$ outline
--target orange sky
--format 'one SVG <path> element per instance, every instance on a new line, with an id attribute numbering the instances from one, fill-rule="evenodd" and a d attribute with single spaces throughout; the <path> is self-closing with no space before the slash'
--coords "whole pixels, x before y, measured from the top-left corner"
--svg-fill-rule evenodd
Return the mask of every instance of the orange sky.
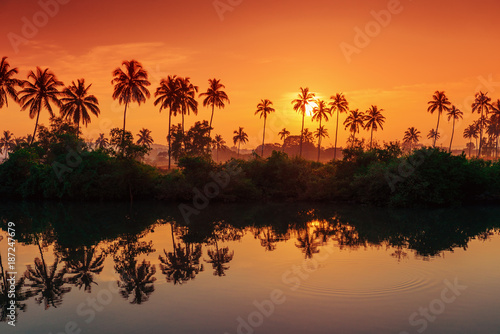
<path id="1" fill-rule="evenodd" d="M 172 74 L 187 76 L 204 92 L 209 78 L 220 78 L 232 103 L 214 116 L 214 132 L 221 135 L 232 147 L 232 131 L 243 125 L 251 141 L 245 146 L 252 149 L 262 141 L 262 121 L 254 114 L 258 101 L 267 98 L 274 102 L 277 112 L 269 116 L 265 142 L 280 142 L 277 133 L 284 126 L 296 135 L 300 132 L 301 117 L 293 111 L 291 104 L 301 86 L 306 86 L 326 99 L 338 92 L 344 92 L 352 109 L 366 110 L 372 104 L 384 109 L 387 120 L 383 131 L 374 135 L 377 140 L 401 140 L 404 130 L 414 125 L 423 133 L 423 144 L 431 144 L 425 137 L 429 130 L 436 126 L 437 117 L 426 112 L 427 104 L 435 90 L 444 90 L 452 102 L 464 111 L 464 121 L 456 125 L 455 148 L 463 148 L 462 130 L 478 116 L 472 115 L 470 105 L 475 92 L 481 89 L 495 99 L 500 98 L 499 36 L 500 24 L 498 17 L 500 2 L 493 0 L 461 1 L 400 0 L 341 1 L 327 0 L 291 1 L 238 0 L 142 1 L 140 7 L 138 1 L 58 0 L 57 8 L 53 5 L 57 0 L 43 0 L 52 15 L 43 14 L 42 4 L 33 0 L 0 0 L 0 56 L 8 56 L 10 63 L 20 69 L 20 77 L 24 79 L 29 71 L 37 66 L 48 67 L 66 84 L 81 77 L 93 85 L 90 92 L 100 100 L 101 116 L 84 129 L 84 137 L 95 138 L 99 132 L 109 133 L 110 127 L 121 127 L 123 120 L 123 107 L 112 100 L 111 72 L 126 59 L 137 59 L 149 70 L 152 94 L 162 77 Z M 145 105 L 135 106 L 127 114 L 127 128 L 135 134 L 143 127 L 150 128 L 155 142 L 165 144 L 168 122 L 167 112 L 160 114 L 150 99 Z M 34 125 L 27 112 L 20 112 L 18 106 L 0 109 L 0 131 L 10 129 L 17 137 L 32 133 Z M 447 147 L 452 125 L 443 117 L 440 125 L 441 143 Z M 392 10 L 391 18 L 382 26 L 374 20 L 373 12 Z M 187 118 L 187 125 L 210 117 L 210 110 L 200 105 L 198 117 Z M 323 142 L 328 147 L 333 143 L 335 123 L 331 121 L 326 124 L 331 136 Z M 341 47 L 348 44 L 355 47 L 358 41 L 358 52 L 346 57 Z M 357 31 L 368 28 L 370 36 L 368 41 L 356 40 Z M 38 23 L 37 31 L 26 34 L 25 22 Z M 25 38 L 29 42 L 12 45 L 13 35 Z M 347 135 L 342 126 L 339 135 L 340 143 L 344 145 Z M 215 4 L 227 7 L 225 12 L 217 12 Z M 41 117 L 42 124 L 49 121 L 45 110 Z M 318 126 L 307 119 L 306 124 L 311 130 Z M 361 135 L 368 139 L 368 132 L 362 131 Z"/>

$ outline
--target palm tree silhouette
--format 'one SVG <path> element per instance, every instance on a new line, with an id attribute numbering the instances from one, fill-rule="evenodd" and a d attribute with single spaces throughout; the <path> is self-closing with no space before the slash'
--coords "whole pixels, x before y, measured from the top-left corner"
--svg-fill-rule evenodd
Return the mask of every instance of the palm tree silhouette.
<path id="1" fill-rule="evenodd" d="M 282 150 L 284 153 L 285 140 L 290 134 L 290 132 L 285 128 L 284 128 L 277 134 L 279 135 L 281 140 L 283 140 L 283 145 Z"/>
<path id="2" fill-rule="evenodd" d="M 265 129 L 267 117 L 270 113 L 274 112 L 275 110 L 272 106 L 273 104 L 271 100 L 265 99 L 266 100 L 261 100 L 261 102 L 257 105 L 257 109 L 255 113 L 255 115 L 260 114 L 260 118 L 264 117 L 264 127 L 263 134 L 262 151 L 261 155 L 263 158 L 264 154 L 264 149 L 265 133 Z"/>
<path id="3" fill-rule="evenodd" d="M 371 131 L 370 138 L 370 150 L 372 147 L 373 131 L 377 131 L 379 126 L 382 131 L 383 129 L 383 125 L 385 121 L 386 117 L 381 114 L 384 110 L 380 108 L 379 110 L 377 106 L 372 105 L 366 112 L 365 119 L 366 123 L 365 125 L 365 129 L 369 129 Z"/>
<path id="4" fill-rule="evenodd" d="M 57 80 L 56 76 L 51 72 L 47 68 L 44 70 L 37 66 L 36 73 L 32 71 L 28 74 L 28 80 L 22 82 L 22 90 L 18 93 L 21 106 L 21 110 L 25 111 L 29 107 L 29 115 L 32 120 L 36 116 L 36 122 L 33 136 L 29 144 L 31 145 L 35 138 L 40 114 L 42 107 L 47 108 L 51 117 L 53 117 L 54 113 L 51 104 L 52 103 L 58 107 L 60 107 L 61 103 L 59 99 L 60 94 L 58 87 L 63 86 L 62 82 Z M 28 81 L 32 78 L 33 82 Z"/>
<path id="5" fill-rule="evenodd" d="M 98 254 L 95 247 L 89 247 L 83 246 L 75 251 L 67 254 L 63 259 L 66 263 L 67 273 L 70 275 L 75 275 L 68 279 L 68 283 L 76 285 L 80 290 L 83 286 L 85 292 L 91 293 L 92 283 L 97 285 L 94 279 L 94 275 L 97 275 L 101 273 L 104 267 L 104 262 L 106 255 L 102 252 Z"/>
<path id="6" fill-rule="evenodd" d="M 151 131 L 149 129 L 143 128 L 142 128 L 137 135 L 138 137 L 137 144 L 139 145 L 143 145 L 149 148 L 150 148 L 154 141 L 151 135 Z"/>
<path id="7" fill-rule="evenodd" d="M 71 86 L 64 89 L 62 93 L 62 97 L 60 100 L 62 104 L 61 109 L 61 116 L 65 118 L 70 118 L 77 125 L 78 133 L 80 128 L 80 122 L 86 126 L 91 120 L 89 112 L 97 116 L 98 116 L 100 112 L 97 98 L 93 95 L 89 95 L 88 91 L 92 84 L 89 84 L 86 88 L 84 79 L 77 80 L 77 84 L 73 81 Z"/>
<path id="8" fill-rule="evenodd" d="M 455 121 L 463 118 L 463 112 L 456 108 L 457 107 L 453 105 L 450 110 L 449 110 L 447 115 L 448 117 L 448 121 L 450 121 L 450 119 L 453 119 L 452 135 L 451 137 L 449 151 L 451 154 L 451 150 L 454 133 L 455 125 Z"/>
<path id="9" fill-rule="evenodd" d="M 322 126 L 320 126 L 314 133 L 314 137 L 318 139 L 318 155 L 317 160 L 319 163 L 320 159 L 321 145 L 322 138 L 329 137 L 328 132 L 324 125 Z"/>
<path id="10" fill-rule="evenodd" d="M 330 103 L 332 112 L 337 112 L 336 130 L 335 134 L 334 155 L 334 160 L 336 160 L 337 142 L 339 115 L 341 113 L 348 112 L 349 108 L 348 103 L 345 97 L 342 93 L 330 97 L 331 101 Z"/>
<path id="11" fill-rule="evenodd" d="M 479 122 L 479 148 L 478 152 L 477 157 L 480 157 L 481 153 L 483 138 L 483 128 L 486 122 L 486 117 L 492 107 L 491 98 L 487 96 L 487 91 L 485 94 L 481 91 L 475 95 L 475 100 L 472 105 L 472 113 L 477 111 L 480 115 Z"/>
<path id="12" fill-rule="evenodd" d="M 146 87 L 150 85 L 147 72 L 137 60 L 132 60 L 128 61 L 123 61 L 121 65 L 125 67 L 125 71 L 118 67 L 111 73 L 114 77 L 111 83 L 114 84 L 114 89 L 112 97 L 114 100 L 118 99 L 119 103 L 125 105 L 122 138 L 122 153 L 124 149 L 123 145 L 124 143 L 126 119 L 126 114 L 128 105 L 133 102 L 137 102 L 139 106 L 142 102 L 146 102 L 146 99 L 150 97 L 150 92 Z"/>
<path id="13" fill-rule="evenodd" d="M 200 94 L 199 97 L 206 97 L 203 101 L 203 105 L 204 107 L 208 106 L 212 106 L 212 111 L 209 125 L 212 129 L 212 123 L 214 112 L 215 107 L 222 109 L 225 107 L 225 103 L 231 103 L 227 95 L 223 90 L 226 87 L 222 84 L 221 84 L 219 79 L 213 79 L 209 79 L 209 87 L 206 92 Z M 210 135 L 211 128 L 209 131 L 209 137 Z"/>
<path id="14" fill-rule="evenodd" d="M 364 125 L 365 115 L 361 112 L 359 112 L 357 108 L 356 110 L 352 110 L 350 111 L 348 116 L 344 122 L 345 129 L 349 128 L 349 130 L 352 134 L 352 147 L 354 147 L 355 138 L 355 134 L 359 132 L 359 129 L 364 127 Z"/>
<path id="15" fill-rule="evenodd" d="M 254 233 L 254 238 L 259 239 L 260 241 L 261 246 L 267 251 L 271 251 L 275 250 L 278 242 L 284 240 L 284 238 L 277 235 L 273 228 L 271 226 L 267 226 L 265 227 L 257 228 Z"/>
<path id="16" fill-rule="evenodd" d="M 293 109 L 297 112 L 301 113 L 302 117 L 301 137 L 300 139 L 299 154 L 300 158 L 302 155 L 302 148 L 304 128 L 304 122 L 306 110 L 306 106 L 310 104 L 310 103 L 314 101 L 315 94 L 310 92 L 308 87 L 304 88 L 300 87 L 301 92 L 298 94 L 298 98 L 292 101 L 293 107 Z"/>
<path id="17" fill-rule="evenodd" d="M 314 137 L 312 132 L 310 132 L 308 128 L 305 128 L 303 131 L 302 136 L 303 134 L 303 139 L 304 143 L 312 143 Z"/>
<path id="18" fill-rule="evenodd" d="M 478 130 L 477 128 L 473 123 L 466 128 L 464 129 L 463 136 L 465 139 L 469 139 L 470 140 L 469 144 L 469 157 L 471 156 L 472 142 L 472 138 L 478 139 Z"/>
<path id="19" fill-rule="evenodd" d="M 234 255 L 234 251 L 229 251 L 229 247 L 219 248 L 216 240 L 215 242 L 215 250 L 210 248 L 207 252 L 208 257 L 209 255 L 210 260 L 204 260 L 208 263 L 211 263 L 214 270 L 213 275 L 216 276 L 225 276 L 225 271 L 229 269 L 228 263 L 233 259 Z"/>
<path id="20" fill-rule="evenodd" d="M 180 88 L 178 84 L 178 78 L 174 75 L 161 80 L 160 85 L 157 89 L 155 93 L 155 97 L 157 98 L 154 102 L 154 106 L 160 104 L 160 113 L 162 109 L 169 109 L 169 118 L 168 133 L 167 137 L 169 150 L 168 148 L 168 167 L 170 170 L 171 162 L 171 119 L 172 115 L 176 116 L 178 111 L 180 107 L 179 100 Z"/>
<path id="21" fill-rule="evenodd" d="M 0 138 L 0 151 L 4 149 L 5 155 L 10 151 L 16 146 L 15 140 L 12 133 L 8 130 L 3 132 L 3 137 Z"/>
<path id="22" fill-rule="evenodd" d="M 496 141 L 495 147 L 495 158 L 498 159 L 498 139 L 500 135 L 500 99 L 499 99 L 494 103 L 492 103 L 491 112 L 492 114 L 490 118 L 489 131 Z"/>
<path id="23" fill-rule="evenodd" d="M 224 149 L 228 147 L 224 144 L 226 144 L 226 141 L 221 137 L 223 136 L 216 134 L 214 139 L 212 143 L 214 148 L 216 149 L 216 160 L 218 163 L 218 153 L 220 149 Z"/>
<path id="24" fill-rule="evenodd" d="M 15 87 L 21 85 L 22 81 L 19 80 L 12 77 L 18 73 L 18 69 L 14 68 L 10 69 L 10 65 L 6 57 L 2 57 L 0 64 L 0 107 L 1 109 L 4 105 L 8 107 L 8 102 L 7 97 L 10 96 L 16 103 L 19 102 L 17 92 Z"/>
<path id="25" fill-rule="evenodd" d="M 98 137 L 95 142 L 96 148 L 103 149 L 105 149 L 109 144 L 109 140 L 105 137 L 104 133 L 100 133 Z"/>
<path id="26" fill-rule="evenodd" d="M 435 143 L 437 139 L 439 139 L 441 137 L 440 134 L 433 129 L 431 129 L 427 135 L 428 140 L 429 139 L 432 139 L 434 142 Z"/>
<path id="27" fill-rule="evenodd" d="M 415 127 L 411 127 L 407 129 L 404 134 L 403 141 L 404 144 L 409 144 L 410 146 L 409 151 L 411 154 L 412 148 L 412 144 L 416 144 L 418 143 L 421 136 L 421 133 Z"/>
<path id="28" fill-rule="evenodd" d="M 321 125 L 322 120 L 328 121 L 328 116 L 331 116 L 331 111 L 326 105 L 325 101 L 321 100 L 317 101 L 316 102 L 316 106 L 314 107 L 312 113 L 313 111 L 312 121 L 319 121 L 319 126 L 317 131 L 316 132 L 317 136 L 315 135 L 318 140 L 318 163 L 319 161 L 320 155 L 321 139 L 326 136 L 328 136 L 326 129 Z"/>
<path id="29" fill-rule="evenodd" d="M 309 259 L 313 257 L 314 254 L 319 253 L 318 247 L 320 243 L 314 235 L 309 233 L 307 226 L 306 228 L 299 230 L 299 234 L 297 238 L 298 243 L 295 244 L 297 248 L 301 249 L 305 256 L 305 259 Z"/>
<path id="30" fill-rule="evenodd" d="M 191 110 L 196 116 L 198 111 L 198 103 L 195 99 L 195 95 L 198 91 L 198 86 L 193 85 L 190 81 L 189 76 L 184 78 L 178 78 L 177 83 L 179 86 L 179 95 L 178 93 L 179 104 L 181 108 L 182 124 L 182 133 L 185 134 L 184 127 L 184 116 L 189 115 Z"/>
<path id="31" fill-rule="evenodd" d="M 248 135 L 243 131 L 243 127 L 239 127 L 239 129 L 234 131 L 233 134 L 235 134 L 235 136 L 233 136 L 233 140 L 234 144 L 238 143 L 238 158 L 239 156 L 240 147 L 241 143 L 245 143 L 248 142 Z"/>
<path id="32" fill-rule="evenodd" d="M 428 102 L 429 106 L 427 111 L 431 113 L 432 115 L 437 109 L 438 113 L 438 118 L 437 125 L 435 131 L 437 133 L 438 133 L 439 123 L 441 114 L 445 111 L 448 112 L 450 109 L 451 102 L 448 99 L 444 91 L 436 91 L 433 96 L 433 100 L 432 100 Z M 436 147 L 435 146 L 437 138 L 436 136 L 434 139 L 433 147 Z"/>
<path id="33" fill-rule="evenodd" d="M 190 280 L 194 279 L 199 272 L 203 271 L 203 264 L 200 264 L 200 258 L 202 254 L 201 245 L 188 244 L 182 247 L 179 242 L 176 246 L 174 243 L 174 251 L 168 253 L 164 250 L 165 257 L 159 256 L 160 264 L 160 268 L 166 277 L 167 282 L 173 282 L 174 284 L 182 284 Z"/>
<path id="34" fill-rule="evenodd" d="M 129 300 L 130 303 L 140 305 L 149 300 L 149 296 L 155 291 L 154 284 L 156 280 L 154 276 L 157 268 L 148 261 L 144 260 L 139 264 L 137 266 L 135 261 L 122 268 L 120 272 L 120 281 L 118 281 L 118 285 L 120 294 L 123 298 Z M 128 299 L 132 296 L 131 300 Z"/>

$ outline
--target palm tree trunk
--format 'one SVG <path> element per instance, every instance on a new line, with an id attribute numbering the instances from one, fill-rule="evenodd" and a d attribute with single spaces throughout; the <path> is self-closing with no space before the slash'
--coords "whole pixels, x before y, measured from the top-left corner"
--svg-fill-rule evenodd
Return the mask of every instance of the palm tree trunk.
<path id="1" fill-rule="evenodd" d="M 122 155 L 124 151 L 124 140 L 125 132 L 126 118 L 126 114 L 128 103 L 127 101 L 125 104 L 124 117 L 123 125 L 122 136 L 121 145 L 122 151 Z"/>
<path id="2" fill-rule="evenodd" d="M 32 139 L 29 145 L 31 146 L 35 139 L 38 123 L 39 120 L 40 110 L 38 110 L 36 121 L 35 128 Z"/>
<path id="3" fill-rule="evenodd" d="M 498 136 L 497 134 L 496 140 L 495 155 L 495 159 L 498 159 Z"/>
<path id="4" fill-rule="evenodd" d="M 302 151 L 303 135 L 304 124 L 305 112 L 305 107 L 303 107 L 302 113 L 303 115 L 302 120 L 302 124 L 300 140 L 299 151 L 299 156 L 302 157 Z"/>
<path id="5" fill-rule="evenodd" d="M 453 141 L 454 131 L 455 123 L 455 119 L 454 117 L 453 122 L 452 134 L 450 142 L 449 153 L 451 153 L 452 141 Z"/>
<path id="6" fill-rule="evenodd" d="M 264 151 L 265 135 L 266 120 L 266 116 L 264 116 L 264 126 L 263 135 L 262 150 L 262 157 L 264 157 Z"/>
<path id="7" fill-rule="evenodd" d="M 239 154 L 241 141 L 239 141 L 238 146 L 238 156 L 239 158 Z"/>
<path id="8" fill-rule="evenodd" d="M 321 135 L 319 131 L 321 128 L 321 119 L 320 117 L 318 132 L 318 153 L 317 162 L 319 162 L 320 158 L 321 142 Z"/>
<path id="9" fill-rule="evenodd" d="M 472 137 L 470 137 L 469 153 L 469 159 L 471 156 L 471 149 L 472 141 Z"/>
<path id="10" fill-rule="evenodd" d="M 438 112 L 438 120 L 436 130 L 436 135 L 434 139 L 433 148 L 435 148 L 437 137 L 439 124 L 441 111 L 439 109 Z"/>
<path id="11" fill-rule="evenodd" d="M 355 132 L 354 131 L 352 135 L 352 139 L 351 150 L 354 146 L 355 136 Z"/>
<path id="12" fill-rule="evenodd" d="M 479 158 L 481 154 L 482 144 L 482 140 L 483 126 L 482 122 L 483 114 L 483 108 L 481 107 L 480 125 L 480 134 L 479 143 L 479 147 L 477 155 L 478 159 Z"/>
<path id="13" fill-rule="evenodd" d="M 210 120 L 210 124 L 208 125 L 210 125 L 209 136 L 210 137 L 211 130 L 213 117 L 214 113 L 214 105 L 212 102 L 212 111 Z"/>
<path id="14" fill-rule="evenodd" d="M 372 144 L 373 130 L 373 126 L 371 129 L 370 144 L 370 151 L 372 148 Z"/>
<path id="15" fill-rule="evenodd" d="M 338 130 L 339 114 L 339 110 L 337 110 L 337 119 L 336 126 L 335 139 L 334 156 L 334 160 L 336 160 L 337 144 L 337 136 Z"/>
<path id="16" fill-rule="evenodd" d="M 169 118 L 168 135 L 168 169 L 172 168 L 171 167 L 171 118 L 172 112 L 170 108 L 169 111 Z"/>

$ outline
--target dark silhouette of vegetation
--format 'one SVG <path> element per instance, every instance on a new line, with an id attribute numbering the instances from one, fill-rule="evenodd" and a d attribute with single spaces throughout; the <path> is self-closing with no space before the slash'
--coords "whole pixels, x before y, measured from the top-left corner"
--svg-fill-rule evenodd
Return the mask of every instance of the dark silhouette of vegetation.
<path id="1" fill-rule="evenodd" d="M 302 149 L 304 129 L 304 123 L 306 112 L 306 107 L 311 104 L 314 100 L 315 94 L 309 91 L 308 87 L 304 88 L 300 87 L 301 92 L 298 94 L 298 98 L 292 101 L 293 107 L 295 111 L 300 113 L 302 117 L 301 135 L 300 140 L 299 153 L 299 157 L 303 156 L 302 155 Z"/>
<path id="2" fill-rule="evenodd" d="M 262 147 L 262 151 L 261 155 L 263 158 L 264 154 L 264 150 L 265 134 L 266 122 L 267 118 L 270 113 L 275 112 L 275 110 L 272 106 L 273 104 L 271 100 L 265 99 L 266 100 L 261 100 L 261 101 L 257 106 L 257 111 L 256 109 L 255 115 L 259 114 L 260 118 L 264 118 L 263 136 Z"/>

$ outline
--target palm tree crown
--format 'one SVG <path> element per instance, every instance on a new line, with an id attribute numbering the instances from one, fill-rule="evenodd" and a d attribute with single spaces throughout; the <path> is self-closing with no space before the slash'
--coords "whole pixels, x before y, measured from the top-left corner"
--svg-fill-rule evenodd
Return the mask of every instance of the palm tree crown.
<path id="1" fill-rule="evenodd" d="M 302 115 L 302 119 L 301 136 L 300 141 L 299 156 L 303 155 L 302 154 L 302 147 L 304 127 L 304 121 L 306 110 L 306 106 L 310 104 L 310 103 L 314 101 L 315 94 L 310 92 L 308 87 L 304 88 L 300 87 L 301 92 L 298 94 L 298 98 L 292 101 L 293 107 L 294 110 Z"/>
<path id="2" fill-rule="evenodd" d="M 268 99 L 264 99 L 266 100 L 261 100 L 261 102 L 257 105 L 257 109 L 255 113 L 255 115 L 259 114 L 260 118 L 264 118 L 264 129 L 263 134 L 262 151 L 261 156 L 265 155 L 264 154 L 264 149 L 265 133 L 265 129 L 267 117 L 270 113 L 274 112 L 276 110 L 272 107 L 273 103 Z"/>
<path id="3" fill-rule="evenodd" d="M 214 112 L 215 107 L 222 109 L 225 107 L 225 103 L 231 103 L 225 91 L 222 90 L 226 87 L 222 84 L 221 84 L 219 79 L 213 79 L 209 79 L 209 87 L 206 92 L 200 94 L 199 97 L 205 97 L 203 101 L 203 105 L 204 107 L 208 106 L 212 106 L 212 111 L 209 125 L 212 127 L 212 123 Z M 209 134 L 210 137 L 210 131 Z"/>
<path id="4" fill-rule="evenodd" d="M 472 105 L 472 111 L 473 113 L 477 111 L 480 115 L 479 130 L 479 143 L 478 158 L 481 154 L 483 133 L 483 130 L 486 117 L 492 107 L 491 98 L 487 96 L 487 91 L 485 94 L 481 91 L 475 95 L 475 100 Z"/>
<path id="5" fill-rule="evenodd" d="M 97 116 L 98 116 L 100 112 L 97 98 L 93 95 L 88 95 L 88 91 L 91 86 L 91 84 L 86 87 L 84 79 L 79 79 L 76 84 L 72 81 L 72 85 L 66 88 L 62 92 L 63 96 L 60 100 L 62 104 L 61 111 L 62 118 L 63 117 L 72 119 L 79 129 L 80 122 L 86 126 L 91 121 L 89 112 Z"/>
<path id="6" fill-rule="evenodd" d="M 241 143 L 246 143 L 248 140 L 248 134 L 243 131 L 243 127 L 239 127 L 239 129 L 234 131 L 235 136 L 233 136 L 233 141 L 235 145 L 238 143 L 238 157 L 239 155 L 240 147 Z"/>
<path id="7" fill-rule="evenodd" d="M 8 103 L 7 98 L 9 96 L 16 102 L 18 102 L 18 98 L 17 93 L 15 87 L 20 85 L 23 83 L 19 80 L 12 77 L 18 73 L 18 69 L 14 68 L 10 69 L 10 65 L 8 61 L 7 62 L 7 57 L 3 57 L 0 62 L 0 107 L 1 109 L 4 105 L 8 107 Z"/>
<path id="8" fill-rule="evenodd" d="M 356 110 L 351 110 L 349 114 L 349 115 L 344 122 L 345 129 L 349 128 L 349 130 L 352 134 L 352 147 L 354 144 L 355 138 L 355 134 L 359 132 L 359 129 L 364 127 L 365 116 L 363 112 L 359 112 L 357 108 Z"/>
<path id="9" fill-rule="evenodd" d="M 143 145 L 149 148 L 150 148 L 154 141 L 151 135 L 151 131 L 149 129 L 143 128 L 142 128 L 137 135 L 138 137 L 137 144 L 139 145 Z"/>
<path id="10" fill-rule="evenodd" d="M 331 107 L 332 112 L 333 112 L 337 111 L 336 130 L 335 134 L 334 155 L 334 160 L 336 159 L 337 143 L 338 128 L 339 118 L 339 114 L 345 112 L 347 112 L 349 109 L 348 103 L 345 97 L 342 93 L 338 93 L 334 96 L 331 96 L 330 99 L 332 100 L 329 104 Z"/>
<path id="11" fill-rule="evenodd" d="M 413 144 L 417 144 L 421 136 L 421 134 L 419 130 L 418 130 L 414 127 L 410 127 L 405 131 L 403 139 L 403 143 L 411 145 L 410 146 L 410 151 L 411 153 L 412 145 Z"/>
<path id="12" fill-rule="evenodd" d="M 373 105 L 366 111 L 365 119 L 366 123 L 365 125 L 365 129 L 369 129 L 371 131 L 370 140 L 370 148 L 372 148 L 373 131 L 377 131 L 380 126 L 381 131 L 382 129 L 383 131 L 383 125 L 385 122 L 386 117 L 382 115 L 382 113 L 383 109 L 378 109 L 378 107 Z"/>
<path id="13" fill-rule="evenodd" d="M 438 133 L 439 123 L 440 117 L 441 115 L 444 111 L 449 112 L 451 103 L 448 99 L 444 91 L 436 91 L 433 96 L 433 100 L 432 100 L 428 102 L 429 106 L 427 111 L 431 113 L 432 115 L 437 109 L 438 113 L 438 120 L 435 132 Z M 437 138 L 435 137 L 433 145 L 434 148 L 436 143 Z"/>

